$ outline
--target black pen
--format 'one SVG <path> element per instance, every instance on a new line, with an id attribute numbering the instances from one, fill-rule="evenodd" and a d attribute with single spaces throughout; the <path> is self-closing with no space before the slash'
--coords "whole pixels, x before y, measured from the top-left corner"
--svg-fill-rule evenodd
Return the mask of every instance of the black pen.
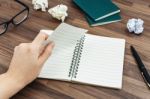
<path id="1" fill-rule="evenodd" d="M 138 65 L 140 71 L 143 77 L 143 78 L 145 81 L 148 87 L 150 88 L 150 76 L 143 63 L 140 57 L 137 52 L 133 46 L 131 46 L 131 50 L 132 54 L 136 61 Z"/>

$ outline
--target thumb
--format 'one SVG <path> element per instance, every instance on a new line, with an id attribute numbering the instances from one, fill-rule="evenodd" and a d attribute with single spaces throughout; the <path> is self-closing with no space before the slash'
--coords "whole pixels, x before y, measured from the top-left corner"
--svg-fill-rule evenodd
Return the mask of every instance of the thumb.
<path id="1" fill-rule="evenodd" d="M 53 42 L 47 45 L 47 46 L 39 57 L 39 60 L 40 64 L 44 64 L 44 63 L 48 58 L 51 54 L 54 47 L 54 43 Z"/>

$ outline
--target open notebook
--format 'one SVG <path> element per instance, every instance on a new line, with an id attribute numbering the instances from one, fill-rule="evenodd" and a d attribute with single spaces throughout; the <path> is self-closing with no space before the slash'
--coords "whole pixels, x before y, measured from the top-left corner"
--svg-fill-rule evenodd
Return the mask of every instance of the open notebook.
<path id="1" fill-rule="evenodd" d="M 96 85 L 106 87 L 121 89 L 122 85 L 123 64 L 124 58 L 125 41 L 124 39 L 120 39 L 105 37 L 88 34 L 87 35 L 87 30 L 79 28 L 69 25 L 65 23 L 61 23 L 56 29 L 49 38 L 49 40 L 53 40 L 55 42 L 55 46 L 52 54 L 46 62 L 39 76 L 39 78 L 44 78 L 60 80 L 75 82 L 83 83 L 92 85 Z"/>

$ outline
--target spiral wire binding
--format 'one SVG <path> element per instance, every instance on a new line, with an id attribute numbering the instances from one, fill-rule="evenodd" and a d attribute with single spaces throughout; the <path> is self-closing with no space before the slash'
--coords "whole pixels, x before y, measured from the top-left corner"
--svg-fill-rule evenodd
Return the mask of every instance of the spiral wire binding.
<path id="1" fill-rule="evenodd" d="M 74 50 L 73 56 L 71 64 L 69 71 L 69 75 L 68 76 L 72 78 L 74 78 L 72 77 L 76 78 L 77 74 L 80 61 L 82 52 L 83 51 L 83 47 L 85 38 L 85 34 L 84 36 L 82 36 L 80 40 L 78 40 Z"/>

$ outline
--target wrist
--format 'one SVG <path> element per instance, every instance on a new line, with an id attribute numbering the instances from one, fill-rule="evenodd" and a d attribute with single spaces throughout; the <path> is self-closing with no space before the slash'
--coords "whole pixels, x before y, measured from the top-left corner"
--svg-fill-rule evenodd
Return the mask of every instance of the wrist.
<path id="1" fill-rule="evenodd" d="M 12 74 L 8 72 L 7 72 L 3 74 L 5 75 L 4 76 L 7 80 L 7 81 L 11 83 L 11 85 L 13 85 L 17 88 L 22 88 L 26 85 L 22 82 L 24 81 L 21 81 L 16 77 Z"/>
<path id="2" fill-rule="evenodd" d="M 24 84 L 23 84 L 16 80 L 16 78 L 15 78 L 7 72 L 8 73 L 5 73 L 1 75 L 0 76 L 1 81 L 0 84 L 0 92 L 2 95 L 1 97 L 0 95 L 0 99 L 2 98 L 5 99 L 12 97 L 14 95 L 20 90 L 24 87 Z"/>

